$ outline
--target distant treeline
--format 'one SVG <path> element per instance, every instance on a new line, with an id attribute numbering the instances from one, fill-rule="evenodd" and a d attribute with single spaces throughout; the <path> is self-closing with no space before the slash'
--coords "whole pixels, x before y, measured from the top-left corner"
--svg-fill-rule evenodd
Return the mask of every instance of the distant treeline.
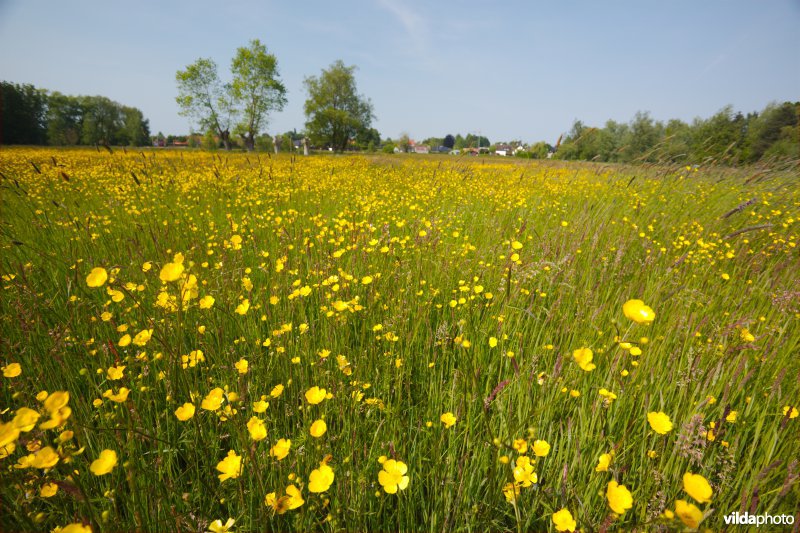
<path id="1" fill-rule="evenodd" d="M 140 146 L 150 144 L 149 122 L 139 109 L 122 105 L 102 96 L 71 96 L 36 88 L 28 84 L 19 84 L 4 81 L 0 83 L 0 144 L 55 145 L 117 145 Z"/>
<path id="2" fill-rule="evenodd" d="M 648 113 L 637 113 L 633 120 L 626 124 L 608 120 L 603 128 L 590 127 L 577 120 L 554 153 L 553 158 L 568 160 L 589 160 L 609 162 L 653 162 L 747 164 L 765 160 L 797 160 L 800 156 L 800 103 L 785 102 L 781 104 L 771 104 L 759 113 L 735 113 L 730 105 L 708 119 L 696 119 L 690 124 L 677 119 L 669 120 L 666 124 L 653 120 Z"/>

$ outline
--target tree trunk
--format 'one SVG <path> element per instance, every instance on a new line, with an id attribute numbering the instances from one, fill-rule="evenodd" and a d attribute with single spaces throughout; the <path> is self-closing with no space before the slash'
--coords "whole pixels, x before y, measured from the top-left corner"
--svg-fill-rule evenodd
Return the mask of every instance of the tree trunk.
<path id="1" fill-rule="evenodd" d="M 228 130 L 224 130 L 220 132 L 220 139 L 221 139 L 226 150 L 230 151 L 231 149 L 230 134 Z"/>

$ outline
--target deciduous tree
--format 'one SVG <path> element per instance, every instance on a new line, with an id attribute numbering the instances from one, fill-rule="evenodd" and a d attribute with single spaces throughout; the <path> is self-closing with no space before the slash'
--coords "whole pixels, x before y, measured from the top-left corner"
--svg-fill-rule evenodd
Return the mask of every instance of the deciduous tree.
<path id="1" fill-rule="evenodd" d="M 178 88 L 178 94 L 176 101 L 181 109 L 180 114 L 194 119 L 203 131 L 212 130 L 218 135 L 226 149 L 230 150 L 230 129 L 236 113 L 230 98 L 230 87 L 223 85 L 218 75 L 216 63 L 210 59 L 200 58 L 185 69 L 176 73 L 176 80 Z"/>
<path id="2" fill-rule="evenodd" d="M 323 69 L 321 75 L 309 77 L 304 80 L 308 95 L 304 108 L 307 119 L 306 130 L 314 144 L 329 146 L 338 151 L 343 151 L 358 132 L 369 128 L 374 118 L 372 105 L 369 99 L 358 94 L 354 74 L 355 66 L 347 66 L 339 59 L 327 69 Z"/>
<path id="3" fill-rule="evenodd" d="M 240 47 L 232 61 L 231 69 L 232 79 L 230 86 L 231 100 L 239 109 L 242 120 L 237 126 L 237 131 L 244 139 L 245 146 L 249 151 L 254 149 L 256 137 L 266 122 L 268 114 L 272 111 L 281 111 L 286 103 L 286 89 L 279 79 L 276 56 L 268 53 L 266 47 L 257 38 L 247 47 Z"/>

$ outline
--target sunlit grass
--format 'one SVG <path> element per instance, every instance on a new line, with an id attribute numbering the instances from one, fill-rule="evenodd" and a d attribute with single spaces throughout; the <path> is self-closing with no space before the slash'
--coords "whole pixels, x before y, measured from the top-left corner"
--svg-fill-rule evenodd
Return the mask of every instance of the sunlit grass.
<path id="1" fill-rule="evenodd" d="M 800 192 L 792 176 L 707 169 L 620 167 L 452 158 L 274 157 L 241 154 L 5 149 L 0 153 L 2 234 L 0 368 L 2 530 L 45 530 L 80 522 L 95 530 L 222 530 L 230 517 L 236 530 L 537 530 L 723 527 L 722 516 L 730 512 L 795 513 L 799 500 L 800 300 L 797 223 Z"/>

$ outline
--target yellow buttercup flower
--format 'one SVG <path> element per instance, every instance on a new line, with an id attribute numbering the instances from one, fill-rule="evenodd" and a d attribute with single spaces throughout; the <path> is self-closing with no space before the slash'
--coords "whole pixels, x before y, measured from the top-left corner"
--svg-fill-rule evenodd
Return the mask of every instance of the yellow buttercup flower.
<path id="1" fill-rule="evenodd" d="M 620 515 L 625 513 L 626 510 L 632 508 L 632 497 L 630 492 L 624 485 L 620 485 L 615 481 L 610 481 L 608 484 L 606 494 L 609 506 L 614 512 Z"/>
<path id="2" fill-rule="evenodd" d="M 92 533 L 91 526 L 80 523 L 71 523 L 59 529 L 58 533 Z"/>
<path id="3" fill-rule="evenodd" d="M 533 444 L 533 453 L 538 457 L 544 457 L 548 455 L 551 449 L 550 444 L 543 440 L 536 440 Z"/>
<path id="4" fill-rule="evenodd" d="M 100 287 L 105 284 L 108 278 L 108 275 L 105 269 L 101 267 L 94 267 L 86 277 L 86 282 L 88 286 L 93 288 Z"/>
<path id="5" fill-rule="evenodd" d="M 529 457 L 525 456 L 521 456 L 517 458 L 513 472 L 514 480 L 523 487 L 529 487 L 533 484 L 538 482 L 538 477 L 534 470 L 533 464 L 531 462 Z"/>
<path id="6" fill-rule="evenodd" d="M 56 452 L 52 447 L 48 446 L 41 449 L 34 454 L 31 463 L 30 463 L 33 468 L 46 469 L 51 468 L 57 464 L 60 458 Z"/>
<path id="7" fill-rule="evenodd" d="M 6 366 L 2 367 L 3 376 L 7 378 L 13 378 L 18 376 L 22 373 L 22 369 L 20 363 L 11 363 Z"/>
<path id="8" fill-rule="evenodd" d="M 153 330 L 151 329 L 147 329 L 141 331 L 134 337 L 132 341 L 134 345 L 140 346 L 145 346 L 150 339 L 151 339 Z"/>
<path id="9" fill-rule="evenodd" d="M 702 475 L 686 472 L 683 477 L 683 490 L 699 503 L 711 503 L 712 489 L 709 483 Z"/>
<path id="10" fill-rule="evenodd" d="M 552 521 L 555 526 L 556 530 L 561 532 L 565 531 L 570 532 L 575 531 L 577 524 L 573 517 L 568 509 L 563 508 L 552 514 Z"/>
<path id="11" fill-rule="evenodd" d="M 124 403 L 127 399 L 131 389 L 125 387 L 121 387 L 118 392 L 119 393 L 114 394 L 111 389 L 106 390 L 103 395 L 105 397 L 117 403 Z"/>
<path id="12" fill-rule="evenodd" d="M 222 404 L 224 392 L 222 388 L 217 387 L 211 390 L 206 397 L 202 400 L 201 404 L 201 408 L 205 410 L 214 411 L 218 410 Z"/>
<path id="13" fill-rule="evenodd" d="M 250 307 L 250 304 L 249 299 L 243 299 L 240 304 L 236 306 L 235 313 L 236 313 L 240 315 L 245 315 L 248 311 Z"/>
<path id="14" fill-rule="evenodd" d="M 40 487 L 40 496 L 44 498 L 48 498 L 53 496 L 57 493 L 58 489 L 58 485 L 54 483 L 46 483 Z"/>
<path id="15" fill-rule="evenodd" d="M 12 421 L 5 423 L 0 423 L 0 450 L 6 450 L 10 454 L 13 450 L 13 448 L 9 450 L 8 446 L 14 446 L 15 441 L 19 438 L 20 431 Z"/>
<path id="16" fill-rule="evenodd" d="M 309 477 L 309 483 L 308 488 L 310 492 L 319 493 L 327 491 L 331 485 L 334 479 L 334 473 L 332 468 L 328 465 L 326 461 L 320 463 L 319 468 L 312 470 L 312 471 Z"/>
<path id="17" fill-rule="evenodd" d="M 175 414 L 177 418 L 181 421 L 186 421 L 190 419 L 194 416 L 195 412 L 195 406 L 191 403 L 187 402 L 182 405 L 175 410 Z"/>
<path id="18" fill-rule="evenodd" d="M 69 400 L 69 391 L 56 391 L 46 397 L 44 401 L 44 408 L 50 413 L 58 411 L 62 408 L 66 406 Z"/>
<path id="19" fill-rule="evenodd" d="M 267 432 L 266 427 L 263 421 L 257 417 L 253 416 L 249 420 L 247 424 L 248 431 L 252 440 L 257 441 L 263 440 L 267 437 Z"/>
<path id="20" fill-rule="evenodd" d="M 403 462 L 392 459 L 388 459 L 383 464 L 383 469 L 379 472 L 378 481 L 386 493 L 395 494 L 400 490 L 404 490 L 408 486 L 410 478 L 407 474 L 407 465 Z"/>
<path id="21" fill-rule="evenodd" d="M 164 265 L 161 270 L 159 275 L 160 279 L 164 282 L 174 282 L 180 278 L 184 271 L 184 267 L 182 263 L 171 262 Z"/>
<path id="22" fill-rule="evenodd" d="M 638 324 L 649 324 L 653 322 L 655 317 L 655 312 L 641 300 L 635 299 L 627 300 L 623 305 L 623 312 L 626 317 Z"/>
<path id="23" fill-rule="evenodd" d="M 245 374 L 247 373 L 249 368 L 249 364 L 247 360 L 243 358 L 240 359 L 240 360 L 235 363 L 234 364 L 234 365 L 237 370 L 239 374 Z"/>
<path id="24" fill-rule="evenodd" d="M 300 491 L 293 483 L 286 488 L 285 495 L 278 497 L 275 492 L 268 493 L 265 498 L 265 505 L 272 508 L 277 514 L 283 514 L 288 511 L 295 509 L 305 504 Z"/>
<path id="25" fill-rule="evenodd" d="M 307 390 L 305 394 L 305 397 L 308 403 L 313 405 L 318 404 L 324 400 L 326 396 L 327 392 L 325 389 L 322 389 L 317 386 L 314 386 Z"/>
<path id="26" fill-rule="evenodd" d="M 595 469 L 596 472 L 603 472 L 607 471 L 610 465 L 612 458 L 612 454 L 608 453 L 603 453 L 600 457 L 597 465 Z"/>
<path id="27" fill-rule="evenodd" d="M 589 348 L 580 348 L 573 351 L 573 357 L 578 364 L 582 370 L 589 372 L 595 369 L 596 365 L 592 363 L 593 357 L 593 351 Z"/>
<path id="28" fill-rule="evenodd" d="M 694 505 L 683 500 L 676 500 L 675 505 L 675 512 L 683 523 L 688 527 L 695 529 L 698 527 L 703 518 L 703 514 L 701 510 Z"/>
<path id="29" fill-rule="evenodd" d="M 527 453 L 528 445 L 525 439 L 518 438 L 513 441 L 512 446 L 518 453 L 523 454 Z"/>
<path id="30" fill-rule="evenodd" d="M 110 473 L 118 463 L 117 455 L 115 451 L 108 449 L 102 451 L 97 459 L 90 464 L 90 471 L 97 476 L 101 476 Z"/>
<path id="31" fill-rule="evenodd" d="M 324 420 L 318 419 L 312 423 L 310 429 L 310 433 L 313 437 L 318 438 L 325 434 L 327 430 L 327 426 Z"/>
<path id="32" fill-rule="evenodd" d="M 662 412 L 649 412 L 647 415 L 647 419 L 651 428 L 656 432 L 663 435 L 667 433 L 673 429 L 673 425 L 668 415 Z"/>
<path id="33" fill-rule="evenodd" d="M 507 502 L 514 504 L 521 492 L 519 483 L 509 483 L 504 484 L 502 491 Z"/>
<path id="34" fill-rule="evenodd" d="M 40 414 L 34 410 L 26 407 L 22 407 L 16 411 L 14 419 L 12 421 L 13 425 L 21 432 L 29 432 L 35 427 L 36 423 L 40 417 Z"/>
<path id="35" fill-rule="evenodd" d="M 225 458 L 216 465 L 216 470 L 222 473 L 218 475 L 220 482 L 224 482 L 225 480 L 239 477 L 242 471 L 242 458 L 236 454 L 234 450 L 230 450 Z"/>
<path id="36" fill-rule="evenodd" d="M 446 412 L 440 416 L 440 421 L 444 424 L 445 428 L 449 428 L 453 426 L 456 422 L 456 418 L 452 412 Z"/>
<path id="37" fill-rule="evenodd" d="M 235 524 L 235 520 L 232 518 L 228 518 L 224 525 L 220 518 L 208 525 L 208 530 L 212 533 L 228 533 L 231 527 Z"/>
<path id="38" fill-rule="evenodd" d="M 281 438 L 271 447 L 269 452 L 271 456 L 279 461 L 287 457 L 291 447 L 291 440 Z"/>
<path id="39" fill-rule="evenodd" d="M 106 375 L 108 380 L 112 381 L 122 379 L 124 376 L 124 371 L 127 366 L 113 366 L 108 368 Z"/>
<path id="40" fill-rule="evenodd" d="M 206 295 L 199 300 L 199 305 L 200 309 L 207 309 L 211 308 L 214 304 L 216 299 L 212 296 L 208 295 Z"/>

